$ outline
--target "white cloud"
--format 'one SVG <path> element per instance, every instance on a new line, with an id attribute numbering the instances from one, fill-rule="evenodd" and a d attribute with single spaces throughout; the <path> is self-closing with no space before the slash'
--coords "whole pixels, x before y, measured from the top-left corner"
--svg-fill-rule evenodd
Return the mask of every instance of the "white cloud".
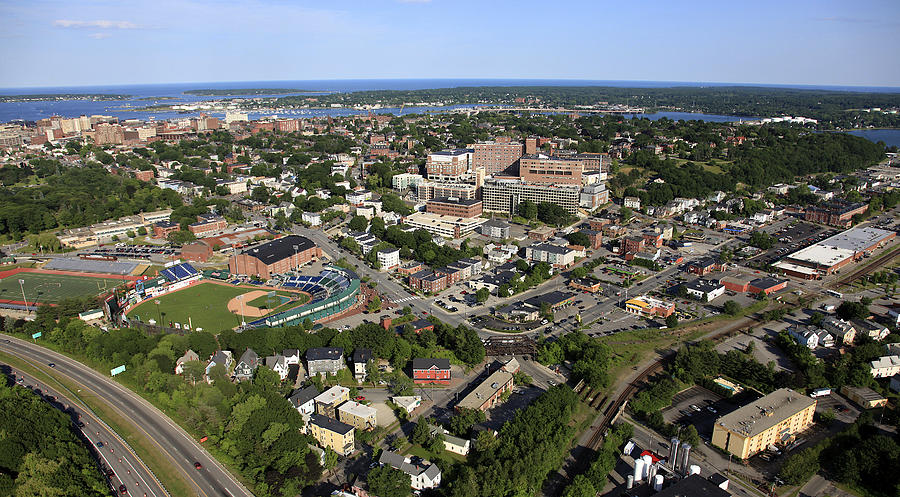
<path id="1" fill-rule="evenodd" d="M 53 22 L 54 26 L 65 28 L 83 28 L 116 29 L 137 29 L 139 26 L 129 21 L 95 20 L 88 21 L 70 20 L 61 19 Z"/>
<path id="2" fill-rule="evenodd" d="M 432 1 L 430 0 L 396 0 L 400 3 L 429 3 Z"/>
<path id="3" fill-rule="evenodd" d="M 96 33 L 92 33 L 88 35 L 90 38 L 97 39 L 105 39 L 111 37 L 111 34 L 102 32 L 98 32 Z"/>

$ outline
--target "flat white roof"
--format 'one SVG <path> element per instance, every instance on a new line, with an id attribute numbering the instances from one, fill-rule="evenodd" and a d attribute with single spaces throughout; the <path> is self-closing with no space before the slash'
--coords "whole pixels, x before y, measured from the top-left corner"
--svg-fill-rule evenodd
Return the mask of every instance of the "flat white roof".
<path id="1" fill-rule="evenodd" d="M 896 232 L 874 228 L 866 227 L 862 228 L 855 228 L 847 230 L 789 255 L 786 259 L 791 259 L 826 266 L 832 266 L 841 262 L 895 234 Z"/>
<path id="2" fill-rule="evenodd" d="M 790 263 L 785 261 L 782 261 L 772 265 L 777 268 L 802 274 L 814 275 L 817 274 L 817 270 L 808 267 Z"/>
<path id="3" fill-rule="evenodd" d="M 345 395 L 349 395 L 349 389 L 341 386 L 334 386 L 326 390 L 313 399 L 317 402 L 328 404 L 331 404 Z"/>
<path id="4" fill-rule="evenodd" d="M 377 410 L 369 406 L 353 401 L 347 401 L 338 408 L 339 411 L 348 413 L 358 417 L 364 418 L 375 417 L 377 413 Z"/>

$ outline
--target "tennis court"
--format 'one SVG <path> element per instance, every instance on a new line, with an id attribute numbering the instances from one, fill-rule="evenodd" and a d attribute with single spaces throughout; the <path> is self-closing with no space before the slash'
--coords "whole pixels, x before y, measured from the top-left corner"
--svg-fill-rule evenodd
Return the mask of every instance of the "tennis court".
<path id="1" fill-rule="evenodd" d="M 123 279 L 86 276 L 77 276 L 65 274 L 53 274 L 37 272 L 19 272 L 0 279 L 0 300 L 23 302 L 23 288 L 25 300 L 30 304 L 53 304 L 67 298 L 90 296 L 95 296 L 108 291 L 124 283 Z"/>

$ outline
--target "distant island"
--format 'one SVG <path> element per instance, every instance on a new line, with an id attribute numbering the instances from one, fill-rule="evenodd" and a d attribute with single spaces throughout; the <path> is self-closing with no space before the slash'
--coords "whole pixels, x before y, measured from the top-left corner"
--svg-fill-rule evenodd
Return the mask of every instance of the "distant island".
<path id="1" fill-rule="evenodd" d="M 150 96 L 146 97 L 142 97 L 137 99 L 137 100 L 142 101 L 151 101 L 174 100 L 178 100 L 178 97 L 166 96 Z"/>
<path id="2" fill-rule="evenodd" d="M 104 101 L 126 100 L 131 98 L 131 95 L 111 94 L 72 94 L 67 93 L 63 94 L 40 94 L 18 95 L 8 95 L 0 96 L 0 103 L 24 102 L 43 101 L 58 101 L 81 100 Z"/>
<path id="3" fill-rule="evenodd" d="M 271 95 L 280 94 L 303 93 L 324 93 L 326 92 L 299 89 L 277 88 L 250 88 L 248 89 L 201 89 L 189 90 L 182 92 L 185 94 L 203 96 L 229 96 L 252 95 Z"/>

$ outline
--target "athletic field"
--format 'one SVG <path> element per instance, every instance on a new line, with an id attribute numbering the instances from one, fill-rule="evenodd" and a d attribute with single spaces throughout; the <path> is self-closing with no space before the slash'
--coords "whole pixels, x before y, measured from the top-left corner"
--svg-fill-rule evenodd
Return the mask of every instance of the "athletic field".
<path id="1" fill-rule="evenodd" d="M 257 292 L 261 289 L 257 287 L 239 287 L 209 282 L 203 282 L 144 302 L 130 310 L 126 315 L 130 318 L 138 318 L 145 323 L 152 319 L 167 326 L 179 323 L 182 327 L 190 326 L 194 329 L 201 328 L 205 331 L 216 333 L 224 330 L 233 328 L 241 324 L 240 312 L 232 313 L 228 308 L 228 303 L 237 296 L 252 292 Z M 305 299 L 280 306 L 279 311 L 292 307 L 308 300 L 308 296 L 304 295 Z M 265 304 L 267 299 L 263 298 L 259 303 L 256 299 L 242 303 L 248 307 L 252 306 L 250 302 Z M 249 314 L 243 317 L 245 322 L 255 321 L 260 318 Z M 278 291 L 279 297 L 290 292 Z"/>
<path id="2" fill-rule="evenodd" d="M 0 279 L 0 300 L 23 302 L 22 288 L 24 288 L 25 298 L 29 304 L 51 304 L 67 298 L 89 296 L 96 296 L 124 283 L 121 278 L 113 278 L 71 275 L 67 274 L 51 274 L 36 272 L 19 272 Z M 24 280 L 20 288 L 19 280 Z"/>

